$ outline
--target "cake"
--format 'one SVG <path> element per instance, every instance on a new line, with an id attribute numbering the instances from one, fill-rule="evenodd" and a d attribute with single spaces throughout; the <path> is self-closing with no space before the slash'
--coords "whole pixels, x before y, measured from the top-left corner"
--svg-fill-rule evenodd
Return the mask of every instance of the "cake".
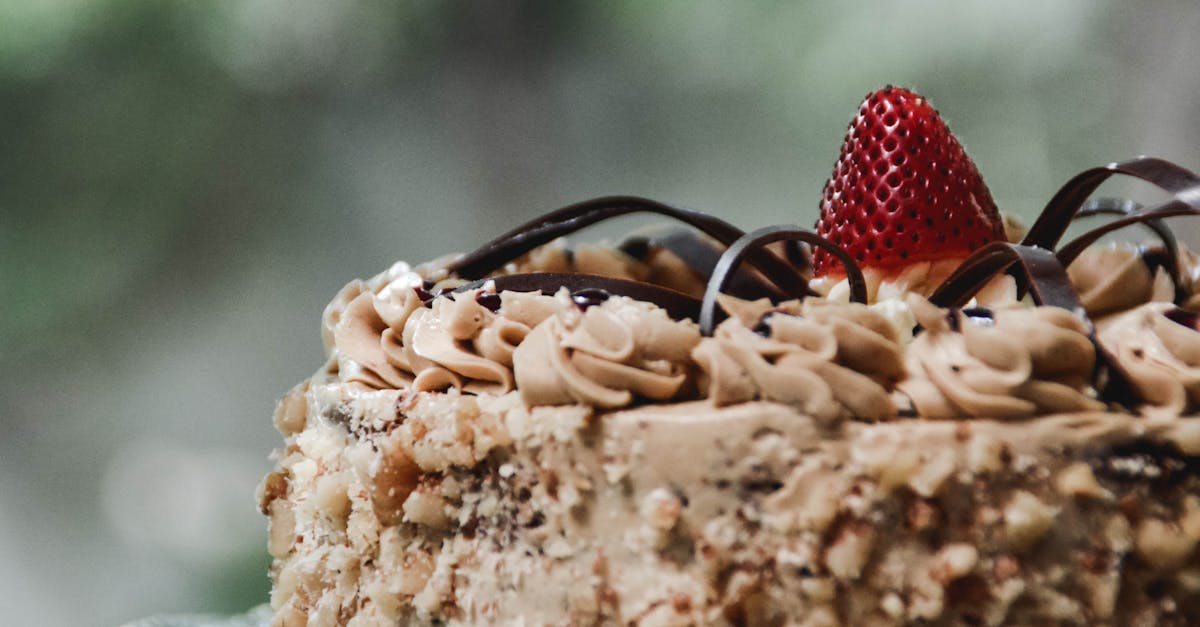
<path id="1" fill-rule="evenodd" d="M 889 88 L 870 95 L 850 127 L 815 229 L 769 228 L 747 234 L 712 216 L 629 197 L 599 198 L 540 217 L 471 252 L 412 267 L 403 263 L 342 289 L 322 316 L 327 363 L 281 399 L 274 420 L 285 441 L 259 491 L 259 505 L 268 519 L 274 625 L 1188 625 L 1200 615 L 1200 337 L 1196 327 L 1197 262 L 1157 219 L 1194 212 L 1200 178 L 1164 161 L 1141 159 L 1087 171 L 1067 184 L 1025 234 L 1006 227 L 974 167 L 927 102 L 907 90 Z M 644 210 L 686 221 L 694 230 L 642 233 L 617 245 L 564 245 L 556 238 L 604 218 Z M 1137 176 L 1166 188 L 1173 200 L 1152 208 L 1084 200 L 1113 173 Z M 1099 236 L 1135 222 L 1151 224 L 1161 241 L 1149 246 L 1095 244 Z M 1073 216 L 1116 213 L 1109 223 L 1058 247 Z"/>

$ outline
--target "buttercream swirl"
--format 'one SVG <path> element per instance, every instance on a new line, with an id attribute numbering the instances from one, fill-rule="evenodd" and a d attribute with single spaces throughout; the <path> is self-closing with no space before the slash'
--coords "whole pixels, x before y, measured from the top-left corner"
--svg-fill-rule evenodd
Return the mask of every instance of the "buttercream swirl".
<path id="1" fill-rule="evenodd" d="M 819 301 L 791 302 L 772 307 L 765 299 L 749 303 L 722 296 L 722 306 L 733 315 L 692 351 L 693 358 L 705 373 L 707 397 L 718 407 L 758 399 L 794 405 L 823 422 L 850 415 L 873 421 L 894 415 L 897 411 L 888 394 L 904 370 L 902 355 L 895 331 L 883 316 L 863 305 L 832 305 Z M 765 336 L 755 332 L 755 327 L 768 332 Z"/>
<path id="2" fill-rule="evenodd" d="M 917 413 L 924 418 L 941 419 L 968 417 L 1016 419 L 1043 414 L 1103 409 L 1104 405 L 1093 398 L 1089 382 L 1095 362 L 1095 350 L 1083 321 L 1071 312 L 1053 307 L 998 309 L 987 322 L 966 316 L 961 311 L 947 312 L 912 294 L 907 303 L 923 330 L 909 346 L 906 357 L 908 377 L 897 386 L 910 399 Z"/>
<path id="3" fill-rule="evenodd" d="M 651 304 L 616 295 L 582 310 L 571 303 L 570 296 L 564 288 L 554 298 L 565 305 L 534 328 L 514 351 L 512 357 L 517 388 L 528 406 L 582 404 L 600 408 L 613 408 L 629 405 L 637 398 L 661 401 L 673 399 L 682 392 L 689 377 L 688 353 L 700 340 L 699 331 L 692 321 L 675 321 L 668 317 L 665 311 Z"/>
<path id="4" fill-rule="evenodd" d="M 418 291 L 424 279 L 416 272 L 400 272 L 374 292 L 367 283 L 357 282 L 345 287 L 328 309 L 324 325 L 329 329 L 340 379 L 378 389 L 411 389 L 427 391 L 456 387 L 471 392 L 505 392 L 513 390 L 512 353 L 534 326 L 551 315 L 562 304 L 550 297 L 537 294 L 506 292 L 499 294 L 500 308 L 496 313 L 477 302 L 481 289 L 434 299 L 427 306 Z"/>
<path id="5" fill-rule="evenodd" d="M 1098 328 L 1098 339 L 1115 358 L 1143 403 L 1138 409 L 1142 414 L 1153 417 L 1175 417 L 1200 407 L 1200 334 L 1193 328 L 1170 319 L 1165 314 L 1175 307 L 1169 303 L 1149 303 L 1101 322 Z"/>

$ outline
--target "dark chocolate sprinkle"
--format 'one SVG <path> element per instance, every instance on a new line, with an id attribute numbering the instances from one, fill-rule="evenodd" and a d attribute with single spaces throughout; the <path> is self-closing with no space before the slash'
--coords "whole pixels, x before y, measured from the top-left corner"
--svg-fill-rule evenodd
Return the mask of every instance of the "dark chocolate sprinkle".
<path id="1" fill-rule="evenodd" d="M 591 288 L 587 288 L 572 293 L 571 297 L 576 306 L 585 311 L 592 306 L 598 305 L 606 301 L 611 297 L 610 293 L 601 289 Z"/>
<path id="2" fill-rule="evenodd" d="M 500 309 L 501 305 L 501 300 L 500 295 L 492 292 L 479 292 L 476 297 L 476 302 L 494 313 Z"/>
<path id="3" fill-rule="evenodd" d="M 983 307 L 974 307 L 962 309 L 962 314 L 977 326 L 988 327 L 994 326 L 994 314 L 990 309 Z"/>
<path id="4" fill-rule="evenodd" d="M 768 312 L 762 316 L 757 324 L 753 327 L 753 332 L 761 336 L 770 338 L 771 333 L 771 328 L 770 321 L 774 314 L 774 312 Z"/>
<path id="5" fill-rule="evenodd" d="M 959 315 L 960 310 L 952 307 L 948 309 L 945 317 L 950 328 L 954 332 L 961 332 L 961 328 L 960 324 Z"/>

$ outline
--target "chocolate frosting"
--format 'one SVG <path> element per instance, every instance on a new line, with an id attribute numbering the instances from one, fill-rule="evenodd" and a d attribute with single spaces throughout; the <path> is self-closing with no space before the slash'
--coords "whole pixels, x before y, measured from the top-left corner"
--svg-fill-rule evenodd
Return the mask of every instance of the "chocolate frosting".
<path id="1" fill-rule="evenodd" d="M 1142 256 L 1153 270 L 1155 266 L 1163 268 L 1177 290 L 1182 288 L 1180 273 L 1180 246 L 1168 225 L 1161 219 L 1147 219 L 1142 223 L 1159 238 L 1161 243 L 1160 254 Z M 1088 201 L 1076 214 L 1074 220 L 1100 215 L 1127 216 L 1137 214 L 1143 210 L 1143 206 L 1129 199 L 1099 198 Z"/>

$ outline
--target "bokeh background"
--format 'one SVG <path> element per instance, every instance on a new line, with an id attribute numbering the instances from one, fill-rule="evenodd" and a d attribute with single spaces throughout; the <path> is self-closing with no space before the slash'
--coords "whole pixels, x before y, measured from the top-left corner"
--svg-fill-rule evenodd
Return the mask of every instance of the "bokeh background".
<path id="1" fill-rule="evenodd" d="M 400 257 L 411 261 L 472 247 L 515 222 L 578 199 L 612 193 L 638 194 L 714 212 L 744 227 L 815 220 L 817 200 L 848 122 L 864 94 L 889 82 L 914 87 L 938 106 L 978 164 L 1002 209 L 1030 217 L 1069 176 L 1084 168 L 1145 153 L 1200 169 L 1200 4 L 1190 0 L 1143 3 L 1089 0 L 994 2 L 603 2 L 329 2 L 325 0 L 162 1 L 0 0 L 0 617 L 13 625 L 111 625 L 159 612 L 239 612 L 267 599 L 265 527 L 252 495 L 280 438 L 269 422 L 276 398 L 322 363 L 318 321 L 324 304 L 348 279 L 372 275 Z M 1133 185 L 1115 190 L 1153 201 L 1153 192 Z M 1197 243 L 1195 224 L 1180 223 L 1188 240 Z"/>

